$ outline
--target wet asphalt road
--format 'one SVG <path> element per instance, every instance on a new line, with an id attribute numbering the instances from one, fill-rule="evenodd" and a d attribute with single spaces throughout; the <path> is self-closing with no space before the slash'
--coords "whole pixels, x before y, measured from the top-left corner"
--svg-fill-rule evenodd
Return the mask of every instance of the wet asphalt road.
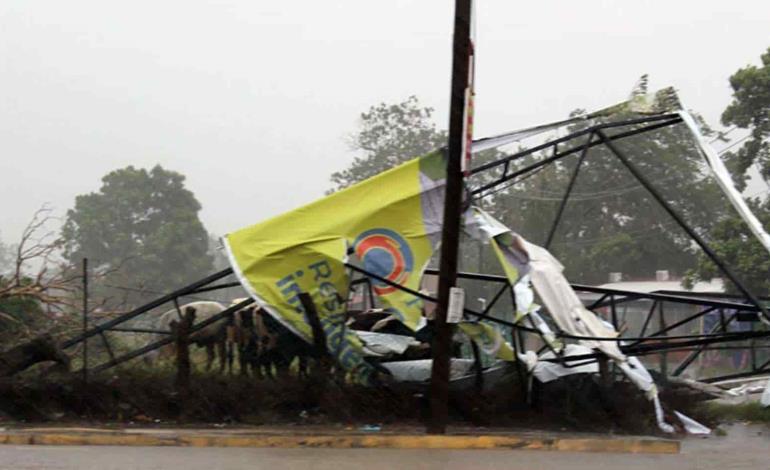
<path id="1" fill-rule="evenodd" d="M 156 470 L 180 469 L 187 470 L 284 469 L 322 470 L 413 468 L 418 469 L 536 469 L 583 470 L 614 469 L 631 470 L 748 469 L 757 470 L 770 469 L 770 428 L 757 426 L 732 426 L 726 437 L 698 438 L 685 440 L 681 454 L 673 455 L 586 453 L 505 450 L 477 451 L 362 449 L 280 449 L 78 446 L 0 446 L 0 469 L 27 470 Z"/>

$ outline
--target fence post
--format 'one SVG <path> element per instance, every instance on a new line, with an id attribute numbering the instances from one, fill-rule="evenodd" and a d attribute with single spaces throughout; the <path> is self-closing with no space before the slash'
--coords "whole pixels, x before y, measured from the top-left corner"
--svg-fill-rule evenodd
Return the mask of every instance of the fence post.
<path id="1" fill-rule="evenodd" d="M 308 324 L 310 325 L 313 336 L 313 343 L 314 349 L 319 365 L 318 369 L 322 372 L 329 372 L 331 364 L 330 365 L 329 354 L 326 341 L 326 337 L 315 305 L 311 297 L 308 293 L 303 292 L 298 295 L 305 313 Z"/>
<path id="2" fill-rule="evenodd" d="M 519 357 L 520 350 L 524 353 L 527 349 L 523 346 L 524 342 L 521 333 L 517 328 L 512 327 L 510 332 L 511 342 L 514 353 L 515 365 L 519 382 L 521 397 L 521 403 L 525 405 L 530 405 L 530 400 L 529 385 L 528 372 Z M 515 307 L 513 310 L 516 311 Z"/>
<path id="3" fill-rule="evenodd" d="M 192 307 L 187 307 L 180 321 L 172 321 L 170 326 L 174 338 L 176 350 L 176 360 L 177 372 L 175 380 L 175 386 L 180 398 L 180 410 L 184 410 L 184 403 L 189 395 L 190 377 L 189 338 L 189 331 L 195 319 L 195 309 Z"/>
<path id="4" fill-rule="evenodd" d="M 82 321 L 83 335 L 88 329 L 88 259 L 83 257 L 82 264 L 82 277 L 83 299 Z M 82 368 L 83 374 L 83 381 L 88 382 L 88 341 L 86 338 L 83 343 L 83 364 Z"/>
<path id="5" fill-rule="evenodd" d="M 484 383 L 483 368 L 482 359 L 478 345 L 477 345 L 472 339 L 470 343 L 474 359 L 474 390 L 477 395 L 481 395 L 483 392 Z"/>
<path id="6" fill-rule="evenodd" d="M 604 356 L 601 356 L 597 359 L 600 377 L 600 386 L 604 393 L 610 393 L 612 386 L 613 379 L 610 373 L 608 358 Z"/>
<path id="7" fill-rule="evenodd" d="M 660 355 L 660 372 L 663 382 L 666 383 L 668 382 L 668 356 L 665 348 Z M 663 306 L 663 302 L 660 302 L 658 307 L 659 311 L 659 327 L 662 332 L 666 327 L 666 321 Z M 664 337 L 668 336 L 668 333 L 662 333 Z"/>

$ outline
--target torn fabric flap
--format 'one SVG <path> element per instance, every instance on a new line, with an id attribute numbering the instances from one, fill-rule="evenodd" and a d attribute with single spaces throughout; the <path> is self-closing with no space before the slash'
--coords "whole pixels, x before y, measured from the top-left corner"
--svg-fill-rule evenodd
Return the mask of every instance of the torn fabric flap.
<path id="1" fill-rule="evenodd" d="M 552 351 L 547 351 L 541 355 L 532 372 L 535 377 L 541 382 L 546 383 L 565 376 L 570 375 L 584 373 L 599 373 L 599 368 L 596 360 L 572 367 L 567 367 L 557 362 L 547 361 L 547 359 L 555 359 L 556 355 Z M 594 353 L 591 349 L 585 346 L 573 344 L 568 344 L 564 350 L 564 357 L 587 355 Z"/>
<path id="2" fill-rule="evenodd" d="M 368 352 L 372 355 L 379 356 L 394 354 L 398 355 L 404 353 L 409 346 L 417 346 L 421 344 L 412 337 L 408 336 L 354 330 L 355 334 L 361 339 L 364 344 L 364 353 Z"/>
<path id="3" fill-rule="evenodd" d="M 472 145 L 472 152 L 476 153 L 514 143 L 536 135 L 581 121 L 586 119 L 582 115 L 581 117 L 573 118 L 514 131 L 490 137 L 475 140 Z"/>
<path id="4" fill-rule="evenodd" d="M 529 311 L 529 317 L 532 323 L 541 333 L 546 343 L 554 350 L 561 351 L 563 347 L 562 341 L 557 338 L 550 327 L 542 318 L 537 311 Z"/>
<path id="5" fill-rule="evenodd" d="M 381 365 L 388 370 L 396 381 L 405 382 L 423 382 L 429 380 L 431 375 L 432 359 L 419 360 L 384 362 Z M 471 359 L 462 359 L 452 358 L 450 361 L 450 380 L 458 378 L 466 375 L 473 365 L 474 361 Z"/>
<path id="6" fill-rule="evenodd" d="M 760 404 L 764 407 L 770 407 L 770 378 L 768 378 L 767 382 L 765 385 L 765 387 L 760 399 Z"/>
<path id="7" fill-rule="evenodd" d="M 627 100 L 601 109 L 588 114 L 554 122 L 517 130 L 485 138 L 475 140 L 472 145 L 472 152 L 476 153 L 510 144 L 553 130 L 591 119 L 606 117 L 621 113 L 633 113 L 650 115 L 674 112 L 680 107 L 675 91 L 671 86 L 652 93 L 636 95 Z"/>
<path id="8" fill-rule="evenodd" d="M 502 232 L 498 230 L 491 243 L 511 285 L 519 283 L 525 273 L 529 275 L 533 286 L 554 321 L 562 331 L 574 336 L 613 339 L 619 336 L 617 332 L 585 307 L 562 273 L 563 267 L 546 249 L 530 243 L 513 231 Z M 649 374 L 638 359 L 626 357 L 621 351 L 617 341 L 604 341 L 580 338 L 579 343 L 590 350 L 598 350 L 614 361 L 629 378 L 654 404 L 658 426 L 665 432 L 672 432 L 673 428 L 665 422 L 656 387 Z M 492 226 L 497 227 L 503 225 L 481 209 L 475 208 L 473 213 L 486 221 L 478 227 Z M 539 317 L 535 311 L 528 314 L 536 325 Z M 536 369 L 540 363 L 535 364 Z"/>
<path id="9" fill-rule="evenodd" d="M 707 435 L 711 433 L 711 429 L 678 411 L 674 411 L 675 416 L 679 419 L 688 434 L 699 435 Z"/>
<path id="10" fill-rule="evenodd" d="M 492 325 L 480 322 L 460 322 L 458 325 L 459 329 L 465 333 L 469 338 L 475 342 L 484 353 L 492 357 L 511 362 L 515 360 L 514 351 L 510 344 L 504 340 L 499 330 Z"/>

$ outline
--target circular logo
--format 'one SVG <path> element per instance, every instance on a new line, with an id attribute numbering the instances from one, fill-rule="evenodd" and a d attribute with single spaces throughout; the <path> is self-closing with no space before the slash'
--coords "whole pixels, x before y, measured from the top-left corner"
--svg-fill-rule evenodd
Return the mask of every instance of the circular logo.
<path id="1" fill-rule="evenodd" d="M 365 270 L 400 285 L 406 282 L 413 269 L 413 256 L 410 248 L 404 238 L 394 231 L 387 229 L 372 229 L 364 232 L 358 236 L 354 243 L 354 252 L 363 264 Z M 394 292 L 396 288 L 380 280 L 373 279 L 373 287 L 378 296 Z"/>

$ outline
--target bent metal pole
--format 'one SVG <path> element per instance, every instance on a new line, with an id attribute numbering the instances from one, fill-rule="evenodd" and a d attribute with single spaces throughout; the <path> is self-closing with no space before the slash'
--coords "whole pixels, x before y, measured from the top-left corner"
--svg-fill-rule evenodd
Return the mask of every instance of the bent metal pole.
<path id="1" fill-rule="evenodd" d="M 466 102 L 469 96 L 469 83 L 470 61 L 472 52 L 471 35 L 471 14 L 472 0 L 455 0 L 455 12 L 449 134 L 447 158 L 446 189 L 440 257 L 440 265 L 438 295 L 438 305 L 435 313 L 430 390 L 430 417 L 427 429 L 428 433 L 445 434 L 448 417 L 448 393 L 452 328 L 446 321 L 451 287 L 455 285 L 457 274 L 457 263 L 462 204 L 463 182 L 462 162 L 465 156 L 463 151 L 467 137 L 466 130 L 467 119 L 466 110 Z"/>

